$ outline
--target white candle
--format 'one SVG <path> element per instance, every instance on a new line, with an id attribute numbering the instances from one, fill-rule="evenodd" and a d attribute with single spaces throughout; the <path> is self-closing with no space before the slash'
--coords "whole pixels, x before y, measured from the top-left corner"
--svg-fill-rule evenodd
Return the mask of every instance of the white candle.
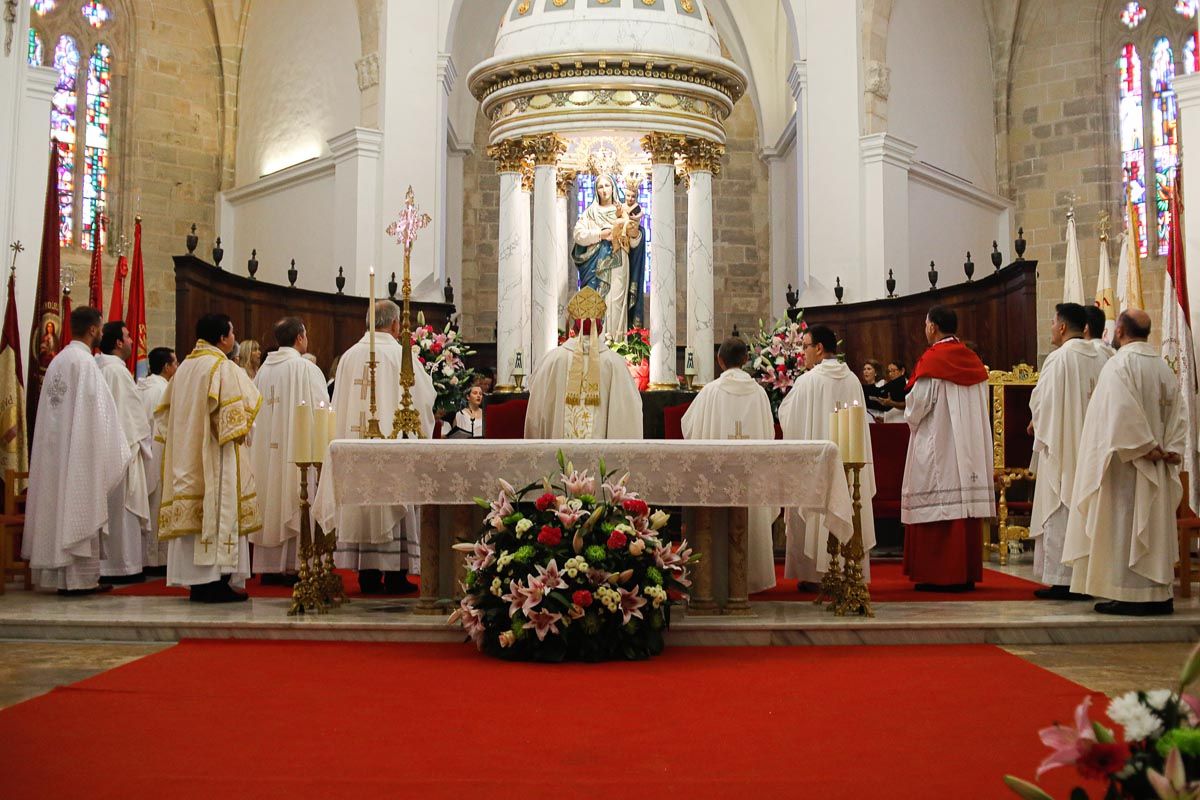
<path id="1" fill-rule="evenodd" d="M 293 418 L 292 441 L 292 461 L 296 464 L 313 462 L 312 452 L 313 444 L 312 434 L 313 430 L 313 419 L 311 411 L 307 403 L 302 401 L 296 408 Z"/>
<path id="2" fill-rule="evenodd" d="M 327 409 L 325 417 L 326 433 L 326 439 L 327 445 L 336 439 L 336 413 L 331 403 Z"/>
<path id="3" fill-rule="evenodd" d="M 312 435 L 313 439 L 313 453 L 314 461 L 324 462 L 328 444 L 326 419 L 327 415 L 327 408 L 324 401 L 319 401 L 313 415 Z"/>
<path id="4" fill-rule="evenodd" d="M 369 351 L 371 360 L 374 361 L 375 351 L 375 272 L 372 264 L 369 269 Z"/>
<path id="5" fill-rule="evenodd" d="M 831 411 L 830 417 L 828 439 L 838 445 L 840 451 L 839 434 L 839 427 L 838 410 L 836 406 L 832 412 Z"/>
<path id="6" fill-rule="evenodd" d="M 522 351 L 518 350 L 515 355 L 512 373 L 515 376 L 523 376 L 525 373 L 523 365 L 523 356 Z"/>
<path id="7" fill-rule="evenodd" d="M 864 439 L 866 428 L 866 421 L 865 408 L 856 400 L 848 411 L 849 422 L 848 461 L 859 463 L 865 462 L 865 444 Z"/>
<path id="8" fill-rule="evenodd" d="M 843 461 L 851 460 L 849 451 L 850 443 L 851 417 L 848 405 L 843 403 L 838 413 L 838 441 Z"/>
<path id="9" fill-rule="evenodd" d="M 696 376 L 696 370 L 693 351 L 689 346 L 685 352 L 685 357 L 684 376 Z"/>

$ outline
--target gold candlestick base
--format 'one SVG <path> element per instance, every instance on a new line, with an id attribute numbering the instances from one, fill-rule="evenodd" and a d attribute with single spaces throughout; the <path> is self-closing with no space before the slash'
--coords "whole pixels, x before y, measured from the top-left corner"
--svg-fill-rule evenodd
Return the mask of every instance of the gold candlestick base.
<path id="1" fill-rule="evenodd" d="M 377 361 L 372 351 L 368 363 L 370 379 L 369 392 L 369 409 L 370 413 L 364 435 L 365 439 L 380 439 L 384 438 L 380 428 L 379 420 L 377 416 L 376 389 L 376 377 Z"/>
<path id="2" fill-rule="evenodd" d="M 335 572 L 334 553 L 336 546 L 336 531 L 324 532 L 319 525 L 314 523 L 314 539 L 313 568 L 318 571 L 316 582 L 320 596 L 328 605 L 339 606 L 348 601 L 341 576 Z M 323 464 L 316 463 L 317 481 L 319 485 Z"/>
<path id="3" fill-rule="evenodd" d="M 518 393 L 523 391 L 523 384 L 525 376 L 523 375 L 512 375 L 515 386 L 514 391 Z"/>
<path id="4" fill-rule="evenodd" d="M 321 590 L 320 565 L 319 557 L 314 565 L 314 543 L 307 479 L 309 467 L 316 466 L 316 462 L 297 462 L 300 473 L 300 500 L 301 522 L 299 552 L 299 578 L 293 589 L 292 602 L 288 612 L 289 616 L 304 613 L 327 613 L 328 605 Z"/>
<path id="5" fill-rule="evenodd" d="M 684 380 L 686 388 L 689 392 L 694 390 L 693 386 L 695 378 L 695 375 L 685 375 Z"/>
<path id="6" fill-rule="evenodd" d="M 820 605 L 829 604 L 828 610 L 834 610 L 837 601 L 842 596 L 844 581 L 838 557 L 839 551 L 839 545 L 833 533 L 828 534 L 826 551 L 829 557 L 829 563 L 826 571 L 822 577 L 817 597 L 813 601 L 814 605 Z"/>
<path id="7" fill-rule="evenodd" d="M 833 607 L 834 613 L 839 616 L 854 615 L 874 617 L 869 592 L 865 583 L 862 568 L 864 553 L 862 537 L 860 476 L 865 462 L 846 462 L 844 466 L 852 482 L 853 524 L 853 534 L 850 541 L 841 545 L 840 553 L 844 563 L 844 574 L 841 594 Z"/>

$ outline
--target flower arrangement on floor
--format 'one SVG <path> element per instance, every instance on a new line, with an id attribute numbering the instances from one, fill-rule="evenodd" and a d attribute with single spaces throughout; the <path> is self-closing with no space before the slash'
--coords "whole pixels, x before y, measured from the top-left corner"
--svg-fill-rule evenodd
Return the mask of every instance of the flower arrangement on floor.
<path id="1" fill-rule="evenodd" d="M 1129 692 L 1110 701 L 1107 716 L 1122 729 L 1120 736 L 1100 723 L 1089 719 L 1090 697 L 1085 698 L 1075 711 L 1074 725 L 1070 727 L 1058 724 L 1039 731 L 1040 739 L 1053 751 L 1038 768 L 1036 778 L 1054 768 L 1073 765 L 1083 778 L 1106 782 L 1107 788 L 1102 800 L 1154 798 L 1161 800 L 1200 800 L 1200 699 L 1186 691 L 1200 676 L 1200 647 L 1196 647 L 1183 668 L 1178 689 Z M 1006 775 L 1005 782 L 1017 795 L 1028 800 L 1054 800 L 1034 784 Z M 1088 800 L 1087 791 L 1076 787 L 1069 800 Z"/>
<path id="2" fill-rule="evenodd" d="M 626 361 L 631 375 L 637 384 L 638 391 L 645 391 L 649 384 L 649 359 L 651 350 L 649 340 L 649 331 L 644 328 L 633 327 L 628 329 L 624 337 L 610 342 L 609 347 L 623 357 Z"/>
<path id="3" fill-rule="evenodd" d="M 690 565 L 699 559 L 684 542 L 671 544 L 662 531 L 670 516 L 660 510 L 653 510 L 626 485 L 628 474 L 616 480 L 600 461 L 598 476 L 578 471 L 559 454 L 560 476 L 518 490 L 503 480 L 495 500 L 475 499 L 488 513 L 476 542 L 456 544 L 454 549 L 467 552 L 465 595 L 449 622 L 460 624 L 480 650 L 505 659 L 538 661 L 642 659 L 661 653 L 673 603 L 686 597 Z"/>
<path id="4" fill-rule="evenodd" d="M 418 359 L 433 381 L 437 395 L 434 412 L 440 417 L 448 415 L 452 416 L 466 405 L 466 397 L 476 373 L 464 363 L 464 356 L 474 355 L 475 351 L 469 349 L 449 323 L 442 332 L 436 332 L 432 325 L 425 324 L 423 314 L 418 314 L 418 325 L 412 333 L 412 343 L 418 346 Z"/>
<path id="5" fill-rule="evenodd" d="M 744 368 L 767 391 L 773 414 L 777 415 L 780 404 L 794 383 L 805 371 L 804 357 L 801 341 L 802 334 L 808 327 L 799 316 L 794 320 L 786 317 L 776 321 L 769 330 L 759 319 L 759 331 L 749 343 L 750 356 Z"/>

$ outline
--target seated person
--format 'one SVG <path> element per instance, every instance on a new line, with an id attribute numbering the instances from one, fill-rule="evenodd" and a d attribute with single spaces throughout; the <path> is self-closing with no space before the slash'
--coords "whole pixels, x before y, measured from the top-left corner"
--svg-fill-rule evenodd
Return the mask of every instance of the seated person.
<path id="1" fill-rule="evenodd" d="M 903 362 L 898 360 L 888 362 L 886 370 L 887 381 L 882 388 L 883 395 L 880 401 L 887 409 L 881 421 L 898 423 L 904 421 L 905 398 L 907 394 L 907 387 L 908 377 L 906 368 Z"/>
<path id="2" fill-rule="evenodd" d="M 883 378 L 883 369 L 881 363 L 873 359 L 868 359 L 861 368 L 861 380 L 866 401 L 867 412 L 872 417 L 872 421 L 880 421 L 888 409 L 881 401 L 885 395 L 883 389 L 886 382 Z"/>
<path id="3" fill-rule="evenodd" d="M 481 382 L 476 382 L 469 390 L 467 396 L 467 405 L 456 413 L 452 427 L 446 438 L 483 438 L 483 415 L 482 406 L 484 391 Z"/>

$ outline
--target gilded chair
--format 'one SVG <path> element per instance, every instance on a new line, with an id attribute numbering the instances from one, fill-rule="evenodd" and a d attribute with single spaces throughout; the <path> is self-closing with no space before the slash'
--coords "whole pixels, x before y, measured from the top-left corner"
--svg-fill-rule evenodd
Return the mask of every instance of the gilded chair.
<path id="1" fill-rule="evenodd" d="M 1006 564 L 1011 543 L 1029 539 L 1029 527 L 1009 524 L 1010 515 L 1028 516 L 1032 509 L 1032 484 L 1035 478 L 1031 465 L 1033 450 L 1033 438 L 1028 432 L 1031 416 L 1028 402 L 1040 376 L 1035 367 L 1022 363 L 1016 365 L 1011 372 L 990 370 L 988 380 L 991 396 L 994 478 L 997 495 L 997 518 L 994 538 L 989 529 L 985 534 L 984 553 L 997 552 L 1001 566 Z M 1022 484 L 1019 498 L 1009 497 L 1015 484 Z"/>

